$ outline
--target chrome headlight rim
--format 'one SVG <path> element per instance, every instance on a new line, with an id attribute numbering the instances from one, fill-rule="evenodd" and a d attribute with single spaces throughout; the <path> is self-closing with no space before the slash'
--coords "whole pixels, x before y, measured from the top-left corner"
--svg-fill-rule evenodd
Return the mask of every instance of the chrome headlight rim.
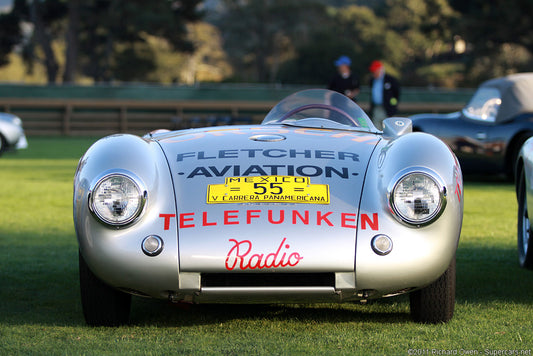
<path id="1" fill-rule="evenodd" d="M 399 221 L 411 227 L 421 227 L 430 225 L 438 219 L 443 213 L 447 204 L 447 194 L 446 185 L 441 177 L 432 170 L 424 167 L 410 167 L 403 170 L 394 177 L 388 187 L 387 192 L 389 208 L 395 218 Z M 439 193 L 439 204 L 436 210 L 426 218 L 418 220 L 404 216 L 397 208 L 394 199 L 394 194 L 396 189 L 403 180 L 412 175 L 418 175 L 422 175 L 432 180 L 438 189 Z"/>
<path id="2" fill-rule="evenodd" d="M 115 170 L 99 175 L 90 186 L 88 197 L 88 203 L 90 211 L 97 221 L 109 227 L 121 228 L 129 226 L 138 221 L 138 220 L 144 212 L 148 196 L 147 190 L 141 180 L 134 174 L 125 170 Z M 94 193 L 100 186 L 103 182 L 113 177 L 122 177 L 131 181 L 136 188 L 139 194 L 139 205 L 132 216 L 120 222 L 113 221 L 108 219 L 99 212 L 94 205 Z"/>

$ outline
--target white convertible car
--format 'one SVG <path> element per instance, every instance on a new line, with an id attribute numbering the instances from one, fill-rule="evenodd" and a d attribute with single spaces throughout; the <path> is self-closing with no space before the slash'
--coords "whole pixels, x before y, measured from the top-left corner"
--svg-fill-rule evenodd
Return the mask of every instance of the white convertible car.
<path id="1" fill-rule="evenodd" d="M 443 142 L 429 134 L 411 132 L 411 120 L 399 118 L 386 119 L 383 132 L 376 129 L 363 110 L 343 95 L 327 90 L 316 89 L 294 93 L 275 106 L 260 125 L 232 126 L 157 132 L 141 137 L 125 134 L 109 136 L 96 142 L 81 159 L 74 179 L 74 220 L 79 243 L 79 263 L 82 303 L 86 322 L 91 325 L 116 325 L 128 322 L 132 295 L 196 303 L 298 303 L 363 301 L 410 292 L 411 312 L 414 320 L 427 323 L 446 322 L 452 317 L 455 303 L 455 255 L 461 230 L 463 211 L 463 190 L 461 169 L 455 156 Z"/>

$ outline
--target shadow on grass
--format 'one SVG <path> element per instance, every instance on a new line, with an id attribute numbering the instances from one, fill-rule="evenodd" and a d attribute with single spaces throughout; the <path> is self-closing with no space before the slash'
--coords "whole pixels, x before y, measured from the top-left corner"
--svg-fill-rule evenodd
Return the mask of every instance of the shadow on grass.
<path id="1" fill-rule="evenodd" d="M 216 325 L 234 320 L 262 320 L 273 322 L 293 321 L 305 324 L 310 323 L 340 323 L 363 322 L 386 323 L 404 323 L 411 320 L 409 313 L 405 313 L 405 308 L 395 303 L 383 303 L 383 301 L 376 302 L 369 305 L 360 305 L 359 303 L 294 305 L 286 304 L 274 305 L 276 304 L 265 305 L 261 304 L 239 305 L 205 304 L 201 305 L 179 304 L 172 304 L 168 302 L 149 300 L 136 300 L 133 304 L 132 323 L 145 325 L 166 326 Z"/>

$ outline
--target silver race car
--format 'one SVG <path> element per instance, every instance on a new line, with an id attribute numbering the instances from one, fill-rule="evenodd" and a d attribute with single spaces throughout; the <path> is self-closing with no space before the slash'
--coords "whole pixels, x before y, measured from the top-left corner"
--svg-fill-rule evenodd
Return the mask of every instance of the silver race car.
<path id="1" fill-rule="evenodd" d="M 116 325 L 128 322 L 132 294 L 179 302 L 202 303 L 298 303 L 363 301 L 410 292 L 411 313 L 415 321 L 430 323 L 446 322 L 452 317 L 455 303 L 455 254 L 461 230 L 463 211 L 463 189 L 461 169 L 454 155 L 442 141 L 426 133 L 411 133 L 411 120 L 399 118 L 386 119 L 383 132 L 377 130 L 364 112 L 346 96 L 327 90 L 315 89 L 294 93 L 274 107 L 260 125 L 215 127 L 177 131 L 154 132 L 142 138 L 126 134 L 109 136 L 96 142 L 81 159 L 74 179 L 74 220 L 79 243 L 79 266 L 82 302 L 85 319 L 89 325 Z"/>
<path id="2" fill-rule="evenodd" d="M 27 148 L 28 146 L 27 140 L 22 127 L 22 120 L 18 117 L 12 114 L 6 113 L 0 113 L 0 155 L 4 152 L 9 149 L 20 149 Z"/>

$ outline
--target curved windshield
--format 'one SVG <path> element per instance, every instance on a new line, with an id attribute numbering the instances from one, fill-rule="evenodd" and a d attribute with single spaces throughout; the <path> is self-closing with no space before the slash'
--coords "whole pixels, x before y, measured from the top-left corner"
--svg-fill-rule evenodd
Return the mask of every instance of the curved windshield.
<path id="1" fill-rule="evenodd" d="M 344 95 L 333 91 L 322 89 L 311 89 L 298 92 L 289 96 L 277 104 L 267 115 L 261 124 L 279 124 L 302 127 L 350 130 L 378 132 L 370 119 L 362 109 L 354 102 Z"/>
<path id="2" fill-rule="evenodd" d="M 496 117 L 501 103 L 501 95 L 498 89 L 488 87 L 478 89 L 468 104 L 463 110 L 465 116 L 471 119 L 488 122 L 495 122 Z"/>

